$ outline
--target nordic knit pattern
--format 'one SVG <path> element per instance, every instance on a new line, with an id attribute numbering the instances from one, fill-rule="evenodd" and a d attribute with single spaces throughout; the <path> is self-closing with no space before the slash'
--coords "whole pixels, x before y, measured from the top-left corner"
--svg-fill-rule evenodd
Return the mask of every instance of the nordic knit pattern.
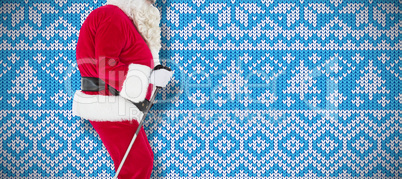
<path id="1" fill-rule="evenodd" d="M 290 178 L 294 177 L 315 178 L 325 177 L 400 178 L 402 174 L 401 142 L 402 76 L 401 55 L 402 1 L 306 0 L 277 1 L 271 0 L 194 0 L 190 1 L 170 0 L 156 0 L 161 12 L 162 48 L 159 54 L 161 63 L 172 68 L 174 74 L 170 83 L 159 95 L 144 125 L 155 159 L 151 178 Z M 0 117 L 0 178 L 52 178 L 56 177 L 77 178 L 111 178 L 114 174 L 113 163 L 98 135 L 87 120 L 72 116 L 71 106 L 74 92 L 80 88 L 80 76 L 75 58 L 75 50 L 81 25 L 91 11 L 103 5 L 106 1 L 70 1 L 64 0 L 44 1 L 24 0 L 12 1 L 0 2 L 0 53 L 1 104 Z"/>

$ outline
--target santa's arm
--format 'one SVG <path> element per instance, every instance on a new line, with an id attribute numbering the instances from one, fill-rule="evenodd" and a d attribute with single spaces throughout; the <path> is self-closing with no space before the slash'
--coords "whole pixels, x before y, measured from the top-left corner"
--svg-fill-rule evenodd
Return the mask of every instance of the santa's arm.
<path id="1" fill-rule="evenodd" d="M 119 95 L 135 103 L 143 102 L 146 99 L 150 99 L 156 87 L 165 87 L 172 75 L 172 71 L 168 68 L 164 67 L 159 63 L 159 59 L 152 59 L 156 62 L 154 70 L 149 67 L 149 66 L 136 63 L 135 62 L 127 64 L 120 61 L 119 56 L 126 42 L 126 32 L 122 25 L 123 23 L 118 21 L 119 19 L 110 20 L 100 24 L 95 37 L 95 55 L 97 59 L 97 66 L 99 78 L 101 79 L 118 91 Z"/>
<path id="2" fill-rule="evenodd" d="M 129 67 L 126 77 L 123 82 L 122 88 L 119 95 L 135 103 L 141 102 L 145 99 L 147 94 L 148 88 L 153 88 L 150 85 L 149 81 L 149 77 L 151 72 L 151 68 L 147 66 L 138 64 L 130 64 Z"/>
<path id="3" fill-rule="evenodd" d="M 123 63 L 119 58 L 120 54 L 124 47 L 126 42 L 127 33 L 124 28 L 123 23 L 119 18 L 110 18 L 100 23 L 97 29 L 95 37 L 95 57 L 97 62 L 96 66 L 98 73 L 98 77 L 119 92 L 119 95 L 133 102 L 139 102 L 144 100 L 146 95 L 149 84 L 149 77 L 152 69 L 146 65 L 131 63 Z M 113 17 L 112 15 L 108 17 Z"/>
<path id="4" fill-rule="evenodd" d="M 135 70 L 131 69 L 128 73 L 126 78 L 124 82 L 122 90 L 120 92 L 120 96 L 128 99 L 134 103 L 140 110 L 144 112 L 150 104 L 150 100 L 155 93 L 156 88 L 165 88 L 173 74 L 173 72 L 170 68 L 160 65 L 156 65 L 150 73 L 150 76 L 147 76 L 148 72 L 143 71 L 135 69 Z"/>

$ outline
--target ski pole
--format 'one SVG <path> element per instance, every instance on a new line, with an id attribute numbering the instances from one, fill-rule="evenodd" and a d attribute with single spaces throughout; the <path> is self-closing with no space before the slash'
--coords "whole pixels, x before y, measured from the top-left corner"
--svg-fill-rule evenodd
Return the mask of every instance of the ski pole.
<path id="1" fill-rule="evenodd" d="M 137 129 L 130 143 L 122 160 L 114 177 L 114 179 L 117 179 L 119 173 L 129 153 L 134 142 L 135 141 L 140 130 L 150 109 L 151 108 L 155 98 L 161 87 L 156 87 L 156 89 L 150 101 L 150 103 L 147 107 L 146 111 L 145 111 Z"/>

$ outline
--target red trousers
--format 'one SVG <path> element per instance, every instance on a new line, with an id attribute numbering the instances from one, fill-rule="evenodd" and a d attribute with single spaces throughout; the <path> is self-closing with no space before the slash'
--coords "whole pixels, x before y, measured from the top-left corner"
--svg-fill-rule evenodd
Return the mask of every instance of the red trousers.
<path id="1" fill-rule="evenodd" d="M 92 125 L 99 135 L 102 141 L 111 157 L 114 162 L 115 172 L 118 168 L 132 139 L 139 124 L 136 120 L 126 121 L 111 122 L 107 121 L 93 121 L 89 120 Z M 148 179 L 150 178 L 153 166 L 153 161 L 154 155 L 150 145 L 143 127 L 141 129 L 127 157 L 119 174 L 118 179 Z"/>

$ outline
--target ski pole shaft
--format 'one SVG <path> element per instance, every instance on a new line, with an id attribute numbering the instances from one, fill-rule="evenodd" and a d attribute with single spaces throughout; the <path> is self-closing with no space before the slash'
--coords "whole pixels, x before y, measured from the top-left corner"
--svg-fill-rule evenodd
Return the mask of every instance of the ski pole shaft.
<path id="1" fill-rule="evenodd" d="M 161 87 L 156 87 L 156 89 L 150 101 L 150 103 L 147 107 L 146 111 L 145 111 L 137 129 L 130 143 L 122 160 L 114 177 L 114 179 L 117 179 L 119 173 L 130 151 L 132 146 L 135 141 L 140 130 L 150 109 L 151 108 L 156 96 L 159 91 Z"/>

